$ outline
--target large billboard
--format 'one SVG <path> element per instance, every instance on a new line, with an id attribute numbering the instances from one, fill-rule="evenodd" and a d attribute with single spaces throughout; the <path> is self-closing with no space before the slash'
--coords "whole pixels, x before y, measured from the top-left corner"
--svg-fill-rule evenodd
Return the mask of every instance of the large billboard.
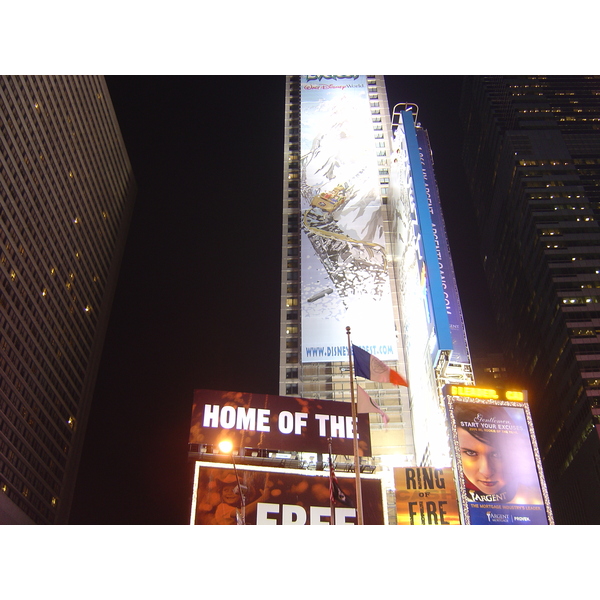
<path id="1" fill-rule="evenodd" d="M 195 465 L 195 473 L 190 523 L 198 525 L 330 525 L 332 513 L 330 503 L 329 476 L 323 472 L 238 465 L 217 465 L 213 463 L 197 461 Z M 361 493 L 364 525 L 385 524 L 384 497 L 381 479 L 372 475 L 362 475 L 361 480 Z M 347 498 L 347 506 L 336 506 L 333 513 L 335 525 L 357 525 L 355 474 L 336 473 L 337 482 Z M 242 502 L 240 488 L 244 494 L 245 504 L 242 517 Z"/>
<path id="2" fill-rule="evenodd" d="M 384 129 L 374 130 L 372 110 L 378 110 L 369 99 L 366 76 L 303 76 L 301 90 L 301 284 L 302 362 L 348 361 L 347 326 L 351 326 L 355 342 L 382 360 L 397 360 L 397 343 L 394 325 L 377 157 L 377 145 L 385 150 Z"/>
<path id="3" fill-rule="evenodd" d="M 451 361 L 466 364 L 470 363 L 461 305 L 443 217 L 440 199 L 434 172 L 432 155 L 427 132 L 419 127 L 416 132 L 423 171 L 423 179 L 431 223 L 431 229 L 437 262 L 437 270 L 439 274 L 444 301 L 444 306 L 448 320 L 452 345 Z"/>
<path id="4" fill-rule="evenodd" d="M 528 406 L 524 401 L 514 402 L 495 399 L 491 394 L 484 398 L 451 395 L 447 396 L 448 406 L 452 428 L 456 463 L 465 523 L 473 525 L 511 524 L 516 525 L 552 524 L 553 520 Z M 450 386 L 450 394 L 461 390 Z M 461 388 L 468 391 L 477 388 Z"/>
<path id="5" fill-rule="evenodd" d="M 352 422 L 352 408 L 350 403 L 291 397 L 216 390 L 195 390 L 193 402 L 189 443 L 215 445 L 226 439 L 232 443 L 234 448 L 252 448 L 299 452 L 329 453 L 328 439 L 331 438 L 332 452 L 336 454 L 354 455 L 354 434 Z M 371 456 L 371 446 L 368 414 L 358 415 L 358 447 L 360 456 Z"/>
<path id="6" fill-rule="evenodd" d="M 460 519 L 457 492 L 454 480 L 452 468 L 416 467 L 395 467 L 394 473 L 397 525 L 460 525 Z"/>
<path id="7" fill-rule="evenodd" d="M 417 220 L 419 230 L 420 244 L 422 249 L 425 269 L 423 273 L 423 279 L 427 281 L 428 299 L 430 303 L 431 317 L 435 327 L 435 345 L 430 349 L 434 365 L 436 364 L 441 351 L 452 351 L 453 343 L 448 314 L 446 308 L 447 299 L 445 293 L 438 253 L 439 246 L 432 222 L 431 185 L 426 185 L 423 161 L 425 154 L 419 146 L 419 142 L 412 112 L 404 111 L 401 115 L 408 156 L 411 170 Z"/>
<path id="8" fill-rule="evenodd" d="M 432 199 L 426 184 L 432 180 L 433 174 L 428 172 L 425 179 L 423 160 L 428 149 L 420 146 L 413 121 L 415 117 L 411 111 L 401 110 L 393 114 L 400 117 L 392 141 L 393 152 L 390 161 L 390 193 L 388 209 L 391 226 L 390 244 L 394 257 L 395 278 L 399 283 L 399 309 L 407 378 L 410 383 L 409 391 L 413 426 L 413 438 L 418 463 L 426 455 L 433 465 L 451 465 L 445 410 L 440 406 L 435 370 L 442 350 L 448 355 L 452 342 L 432 222 L 430 206 Z M 445 331 L 447 335 L 440 342 L 439 331 Z"/>

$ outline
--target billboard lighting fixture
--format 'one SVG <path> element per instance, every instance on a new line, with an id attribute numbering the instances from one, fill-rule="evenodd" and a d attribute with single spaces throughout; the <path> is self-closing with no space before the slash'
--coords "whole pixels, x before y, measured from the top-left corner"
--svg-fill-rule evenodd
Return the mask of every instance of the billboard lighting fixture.
<path id="1" fill-rule="evenodd" d="M 351 473 L 355 472 L 355 465 L 352 463 L 334 463 L 334 470 L 340 472 L 344 472 Z M 374 473 L 377 467 L 373 465 L 360 465 L 360 472 L 370 474 Z"/>
<path id="2" fill-rule="evenodd" d="M 226 454 L 232 454 L 233 446 L 232 442 L 228 440 L 222 440 L 224 441 L 219 442 L 218 446 L 220 451 Z"/>

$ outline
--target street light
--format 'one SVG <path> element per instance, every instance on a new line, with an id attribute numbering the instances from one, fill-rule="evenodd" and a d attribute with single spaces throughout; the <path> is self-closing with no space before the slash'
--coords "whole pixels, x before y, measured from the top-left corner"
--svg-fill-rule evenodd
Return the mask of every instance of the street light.
<path id="1" fill-rule="evenodd" d="M 235 462 L 233 450 L 233 443 L 229 440 L 222 440 L 218 445 L 220 451 L 226 454 L 230 454 L 231 456 L 233 466 L 237 484 L 237 489 L 239 492 L 241 501 L 240 516 L 240 520 L 242 525 L 246 525 L 245 515 L 246 501 L 242 485 L 241 485 Z"/>

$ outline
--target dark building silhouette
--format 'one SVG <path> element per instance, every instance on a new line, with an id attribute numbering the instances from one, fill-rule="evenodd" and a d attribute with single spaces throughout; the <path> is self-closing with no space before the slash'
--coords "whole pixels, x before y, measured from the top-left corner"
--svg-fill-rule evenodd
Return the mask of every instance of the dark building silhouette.
<path id="1" fill-rule="evenodd" d="M 461 110 L 464 133 L 463 158 L 479 225 L 482 256 L 510 381 L 529 389 L 529 400 L 556 523 L 600 524 L 600 441 L 593 416 L 600 396 L 600 187 L 600 76 L 494 76 L 465 78 Z"/>
<path id="2" fill-rule="evenodd" d="M 88 416 L 116 282 L 137 187 L 105 82 L 102 77 L 28 77 L 0 76 L 0 523 L 47 524 L 67 522 Z"/>
<path id="3" fill-rule="evenodd" d="M 473 354 L 472 359 L 473 368 L 475 380 L 479 387 L 489 387 L 493 388 L 500 387 L 506 387 L 511 388 L 505 364 L 504 356 L 500 353 L 491 353 L 489 354 Z"/>

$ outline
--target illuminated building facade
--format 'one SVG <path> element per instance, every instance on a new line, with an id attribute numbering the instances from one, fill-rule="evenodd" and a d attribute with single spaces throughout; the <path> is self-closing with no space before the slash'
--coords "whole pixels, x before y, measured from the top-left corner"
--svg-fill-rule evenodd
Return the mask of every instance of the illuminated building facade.
<path id="1" fill-rule="evenodd" d="M 600 78 L 580 76 L 466 77 L 461 109 L 464 132 L 463 157 L 478 220 L 482 254 L 498 326 L 499 339 L 512 387 L 529 388 L 529 401 L 556 523 L 600 524 L 600 440 L 596 428 L 600 394 L 600 190 Z"/>
<path id="2" fill-rule="evenodd" d="M 347 326 L 351 329 L 352 343 L 369 351 L 408 379 L 408 389 L 361 379 L 359 383 L 388 416 L 387 426 L 379 415 L 370 414 L 373 458 L 364 460 L 389 480 L 389 490 L 393 489 L 392 468 L 411 465 L 445 467 L 451 464 L 449 434 L 441 388 L 447 383 L 473 384 L 471 365 L 437 191 L 427 133 L 417 121 L 417 106 L 399 105 L 390 111 L 383 76 L 290 76 L 286 79 L 281 299 L 280 395 L 349 402 L 350 388 Z"/>
<path id="3" fill-rule="evenodd" d="M 98 367 L 118 272 L 137 187 L 105 82 L 102 77 L 27 77 L 4 76 L 0 81 L 0 523 L 50 524 L 67 522 Z"/>

